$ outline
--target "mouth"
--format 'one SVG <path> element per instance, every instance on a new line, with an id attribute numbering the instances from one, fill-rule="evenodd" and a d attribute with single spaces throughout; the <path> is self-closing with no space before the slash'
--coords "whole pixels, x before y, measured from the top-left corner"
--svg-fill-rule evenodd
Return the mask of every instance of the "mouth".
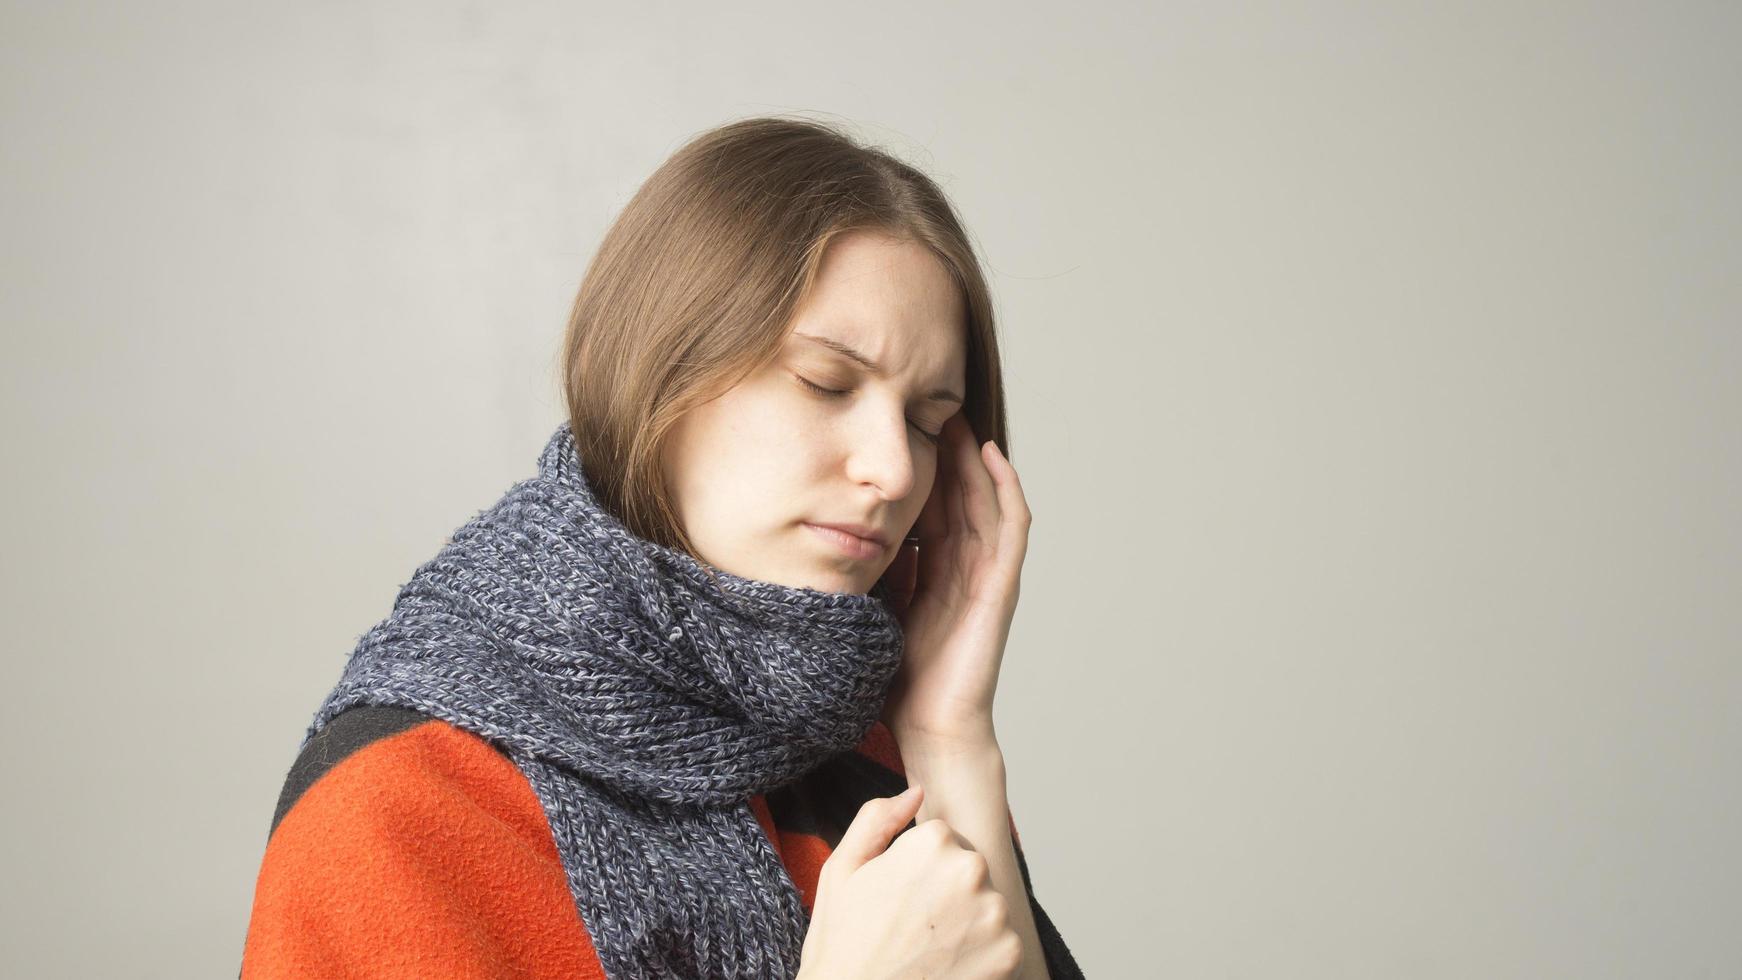
<path id="1" fill-rule="evenodd" d="M 837 526 L 815 524 L 808 522 L 801 523 L 821 540 L 834 547 L 837 552 L 851 558 L 865 560 L 876 558 L 884 552 L 886 546 L 882 541 L 845 530 Z"/>

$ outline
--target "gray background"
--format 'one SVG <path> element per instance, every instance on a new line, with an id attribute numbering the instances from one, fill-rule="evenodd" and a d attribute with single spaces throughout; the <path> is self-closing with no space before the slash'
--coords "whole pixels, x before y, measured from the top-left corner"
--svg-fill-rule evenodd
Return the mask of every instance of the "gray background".
<path id="1" fill-rule="evenodd" d="M 1709 977 L 1742 975 L 1742 649 L 1742 285 L 1742 65 L 1737 4 L 824 4 L 6 3 L 0 27 L 6 557 L 2 973 L 23 976 L 233 976 L 271 812 L 303 728 L 354 643 L 449 532 L 525 475 L 561 413 L 554 371 L 566 308 L 605 226 L 642 180 L 690 135 L 735 117 L 793 111 L 846 123 L 939 177 L 984 249 L 1002 315 L 1016 462 L 1036 517 L 997 711 L 1013 805 L 1043 902 L 1091 977 Z"/>

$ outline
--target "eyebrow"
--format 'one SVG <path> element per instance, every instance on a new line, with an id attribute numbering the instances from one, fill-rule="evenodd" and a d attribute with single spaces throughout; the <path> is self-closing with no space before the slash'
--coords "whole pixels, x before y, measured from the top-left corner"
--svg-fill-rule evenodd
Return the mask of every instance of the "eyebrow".
<path id="1" fill-rule="evenodd" d="M 879 364 L 860 351 L 842 342 L 829 338 L 812 335 L 795 331 L 793 335 L 812 341 L 853 360 L 875 375 L 881 375 L 885 373 Z M 926 393 L 927 399 L 937 401 L 946 401 L 962 404 L 963 400 L 961 395 L 946 388 L 936 388 Z"/>

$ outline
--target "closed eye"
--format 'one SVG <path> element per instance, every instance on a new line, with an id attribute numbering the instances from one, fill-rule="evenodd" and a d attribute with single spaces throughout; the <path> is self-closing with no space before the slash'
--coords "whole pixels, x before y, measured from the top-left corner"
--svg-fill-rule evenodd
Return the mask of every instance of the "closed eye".
<path id="1" fill-rule="evenodd" d="M 800 375 L 794 374 L 793 377 L 806 388 L 824 397 L 833 398 L 839 398 L 851 393 L 851 389 L 841 390 L 827 388 L 814 383 Z M 917 423 L 910 419 L 909 424 L 929 443 L 935 445 L 941 441 L 941 433 L 933 433 L 926 430 Z"/>

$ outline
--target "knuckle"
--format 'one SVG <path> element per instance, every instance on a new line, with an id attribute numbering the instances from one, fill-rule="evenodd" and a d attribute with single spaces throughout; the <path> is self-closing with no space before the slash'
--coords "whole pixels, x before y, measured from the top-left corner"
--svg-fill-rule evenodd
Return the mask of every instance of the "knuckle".
<path id="1" fill-rule="evenodd" d="M 963 850 L 958 862 L 962 869 L 962 873 L 970 882 L 975 883 L 989 879 L 989 862 L 979 851 Z M 991 894 L 997 895 L 995 891 Z"/>
<path id="2" fill-rule="evenodd" d="M 960 858 L 956 858 L 955 867 L 956 881 L 970 891 L 980 891 L 986 887 L 989 878 L 987 861 L 976 851 L 962 851 Z"/>
<path id="3" fill-rule="evenodd" d="M 936 843 L 940 843 L 952 841 L 954 836 L 952 828 L 941 818 L 933 817 L 919 824 L 914 830 L 925 835 L 926 840 Z"/>
<path id="4" fill-rule="evenodd" d="M 1023 950 L 1020 938 L 1013 930 L 1005 930 L 994 943 L 994 954 L 999 968 L 1013 973 L 1021 966 Z"/>
<path id="5" fill-rule="evenodd" d="M 989 894 L 983 904 L 982 913 L 988 923 L 1001 930 L 1008 924 L 1009 914 L 1008 903 L 1002 894 L 994 891 Z"/>

